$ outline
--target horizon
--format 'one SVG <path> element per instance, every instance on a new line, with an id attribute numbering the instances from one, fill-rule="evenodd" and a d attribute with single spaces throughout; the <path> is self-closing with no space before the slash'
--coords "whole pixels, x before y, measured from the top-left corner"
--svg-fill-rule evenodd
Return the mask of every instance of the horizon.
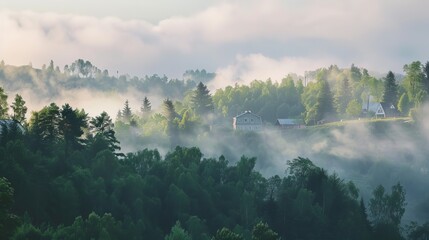
<path id="1" fill-rule="evenodd" d="M 384 73 L 391 71 L 402 74 L 404 64 L 414 61 L 424 61 L 429 52 L 425 45 L 429 37 L 422 29 L 429 23 L 429 18 L 423 10 L 425 4 L 416 0 L 405 3 L 397 1 L 362 2 L 355 0 L 346 2 L 331 0 L 322 4 L 311 0 L 305 2 L 270 0 L 261 5 L 256 1 L 210 1 L 202 3 L 192 0 L 185 1 L 180 4 L 170 4 L 127 1 L 123 4 L 113 3 L 104 3 L 103 8 L 99 8 L 100 0 L 85 4 L 88 8 L 81 8 L 79 2 L 56 4 L 50 0 L 34 2 L 28 0 L 19 2 L 7 1 L 0 10 L 1 31 L 9 33 L 0 36 L 0 52 L 4 61 L 12 65 L 27 65 L 31 62 L 33 66 L 40 67 L 53 59 L 56 65 L 63 66 L 79 58 L 88 60 L 103 69 L 108 69 L 110 73 L 128 74 L 138 76 L 157 74 L 177 78 L 187 69 L 205 69 L 233 82 L 248 81 L 255 79 L 280 79 L 290 73 L 303 75 L 304 71 L 336 65 L 343 69 L 353 64 L 375 72 Z"/>

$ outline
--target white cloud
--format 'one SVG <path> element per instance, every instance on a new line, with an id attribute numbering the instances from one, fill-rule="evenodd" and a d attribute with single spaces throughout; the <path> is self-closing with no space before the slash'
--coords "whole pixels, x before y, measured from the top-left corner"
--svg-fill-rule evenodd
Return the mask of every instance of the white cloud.
<path id="1" fill-rule="evenodd" d="M 332 59 L 318 59 L 285 57 L 280 59 L 276 59 L 270 58 L 261 54 L 251 54 L 246 56 L 238 55 L 236 58 L 234 63 L 228 66 L 220 68 L 216 70 L 217 75 L 214 81 L 210 83 L 210 88 L 215 89 L 229 85 L 233 85 L 234 83 L 247 84 L 254 80 L 266 80 L 269 78 L 274 81 L 279 81 L 290 73 L 295 73 L 303 76 L 305 71 L 309 69 L 315 69 L 323 66 L 327 66 L 336 60 Z"/>
<path id="2" fill-rule="evenodd" d="M 297 1 L 266 0 L 262 2 L 253 0 L 220 1 L 202 11 L 186 16 L 171 17 L 154 24 L 141 20 L 124 20 L 113 17 L 99 18 L 88 16 L 1 10 L 0 15 L 1 20 L 0 55 L 7 63 L 21 65 L 33 62 L 34 66 L 40 66 L 52 59 L 61 66 L 68 64 L 78 58 L 88 59 L 101 68 L 107 68 L 113 72 L 129 73 L 133 75 L 142 75 L 155 73 L 178 77 L 188 68 L 205 68 L 210 71 L 219 70 L 219 73 L 232 79 L 240 78 L 246 81 L 257 79 L 279 78 L 292 71 L 310 70 L 332 64 L 347 66 L 353 63 L 378 71 L 400 71 L 404 64 L 414 60 L 426 61 L 425 57 L 429 55 L 429 49 L 425 47 L 429 37 L 424 28 L 429 22 L 429 18 L 424 10 L 429 4 L 414 0 L 404 3 L 400 1 L 338 0 L 318 1 L 313 0 Z"/>

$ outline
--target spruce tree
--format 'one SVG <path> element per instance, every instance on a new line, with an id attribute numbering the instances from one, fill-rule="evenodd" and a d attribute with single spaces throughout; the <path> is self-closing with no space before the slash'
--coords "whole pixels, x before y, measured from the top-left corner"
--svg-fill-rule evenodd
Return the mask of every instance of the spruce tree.
<path id="1" fill-rule="evenodd" d="M 209 91 L 205 85 L 201 82 L 197 85 L 197 89 L 194 92 L 194 94 L 191 101 L 192 105 L 193 108 L 196 113 L 200 115 L 206 114 L 213 110 L 214 108 L 212 99 Z"/>
<path id="2" fill-rule="evenodd" d="M 177 126 L 178 127 L 174 120 L 176 118 L 177 114 L 174 107 L 173 102 L 169 99 L 165 99 L 163 105 L 163 113 L 167 120 L 167 125 L 166 132 L 169 137 L 170 141 L 170 146 L 172 149 L 176 146 L 179 145 L 179 138 L 177 130 Z"/>
<path id="3" fill-rule="evenodd" d="M 385 78 L 384 87 L 383 102 L 388 104 L 389 106 L 392 105 L 396 105 L 398 101 L 398 94 L 396 81 L 393 72 L 389 71 Z"/>
<path id="4" fill-rule="evenodd" d="M 149 113 L 151 110 L 151 103 L 147 97 L 145 96 L 143 101 L 143 105 L 141 109 L 141 112 L 145 114 Z"/>
<path id="5" fill-rule="evenodd" d="M 317 104 L 316 103 L 318 110 L 318 119 L 323 119 L 327 114 L 332 113 L 333 107 L 333 103 L 331 91 L 329 85 L 329 84 L 325 79 L 321 79 L 318 83 L 318 87 Z"/>
<path id="6" fill-rule="evenodd" d="M 130 109 L 128 100 L 126 100 L 124 106 L 123 110 L 122 111 L 122 116 L 125 121 L 128 122 L 131 120 L 132 114 L 131 107 Z"/>

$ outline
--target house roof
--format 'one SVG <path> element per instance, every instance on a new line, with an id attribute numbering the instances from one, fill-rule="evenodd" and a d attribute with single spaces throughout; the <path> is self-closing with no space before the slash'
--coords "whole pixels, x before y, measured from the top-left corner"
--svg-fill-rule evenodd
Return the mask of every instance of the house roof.
<path id="1" fill-rule="evenodd" d="M 378 107 L 382 107 L 382 106 L 380 102 L 371 102 L 368 104 L 363 104 L 362 107 L 363 110 L 366 110 L 370 112 L 378 112 L 376 111 L 380 108 Z"/>
<path id="2" fill-rule="evenodd" d="M 299 119 L 277 119 L 277 123 L 280 125 L 297 125 L 301 124 L 301 120 Z"/>
<path id="3" fill-rule="evenodd" d="M 259 115 L 255 114 L 250 111 L 245 111 L 245 112 L 240 114 L 233 118 L 238 118 L 244 116 L 244 115 L 248 115 L 249 114 L 261 119 L 261 117 Z"/>

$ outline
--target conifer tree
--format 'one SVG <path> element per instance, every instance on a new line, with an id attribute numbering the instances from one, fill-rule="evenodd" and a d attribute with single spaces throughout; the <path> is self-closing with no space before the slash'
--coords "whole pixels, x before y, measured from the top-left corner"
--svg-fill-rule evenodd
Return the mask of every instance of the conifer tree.
<path id="1" fill-rule="evenodd" d="M 164 100 L 163 107 L 163 111 L 164 115 L 168 121 L 169 123 L 173 122 L 173 121 L 177 114 L 175 111 L 175 108 L 172 101 L 171 100 L 167 98 L 168 99 Z"/>
<path id="2" fill-rule="evenodd" d="M 177 126 L 178 127 L 175 121 L 173 120 L 176 118 L 177 114 L 174 107 L 173 102 L 169 99 L 165 99 L 163 105 L 163 113 L 165 117 L 167 120 L 167 125 L 166 132 L 169 137 L 170 141 L 170 147 L 173 148 L 179 143 L 179 138 L 177 130 Z"/>
<path id="3" fill-rule="evenodd" d="M 121 149 L 119 145 L 119 141 L 116 138 L 114 129 L 114 125 L 110 117 L 106 112 L 102 112 L 100 115 L 95 117 L 91 119 L 89 129 L 90 127 L 90 130 L 93 135 L 93 137 L 102 139 L 107 142 L 109 150 L 113 151 L 114 152 Z M 120 155 L 122 154 L 118 154 L 116 155 Z"/>
<path id="4" fill-rule="evenodd" d="M 151 103 L 147 97 L 145 95 L 143 102 L 143 106 L 141 108 L 141 112 L 146 114 L 150 112 L 151 110 Z"/>
<path id="5" fill-rule="evenodd" d="M 118 110 L 116 117 L 116 121 L 121 121 L 122 119 L 122 111 L 120 110 Z"/>
<path id="6" fill-rule="evenodd" d="M 17 121 L 21 123 L 24 123 L 26 118 L 25 116 L 27 112 L 28 109 L 27 108 L 25 105 L 26 102 L 23 99 L 19 94 L 16 94 L 15 99 L 11 106 L 11 107 L 13 110 L 13 114 L 12 118 Z"/>
<path id="7" fill-rule="evenodd" d="M 392 105 L 396 105 L 398 101 L 398 97 L 397 86 L 394 74 L 392 73 L 394 72 L 389 71 L 385 78 L 384 87 L 383 102 L 388 104 L 389 106 Z"/>
<path id="8" fill-rule="evenodd" d="M 205 85 L 201 82 L 197 85 L 197 88 L 194 92 L 194 94 L 191 101 L 192 105 L 193 108 L 196 113 L 200 115 L 206 114 L 213 110 L 214 109 L 213 102 L 211 97 L 210 92 Z"/>
<path id="9" fill-rule="evenodd" d="M 122 111 L 122 116 L 125 121 L 128 122 L 131 120 L 132 114 L 131 107 L 130 109 L 128 100 L 126 100 L 124 106 L 123 110 Z"/>

